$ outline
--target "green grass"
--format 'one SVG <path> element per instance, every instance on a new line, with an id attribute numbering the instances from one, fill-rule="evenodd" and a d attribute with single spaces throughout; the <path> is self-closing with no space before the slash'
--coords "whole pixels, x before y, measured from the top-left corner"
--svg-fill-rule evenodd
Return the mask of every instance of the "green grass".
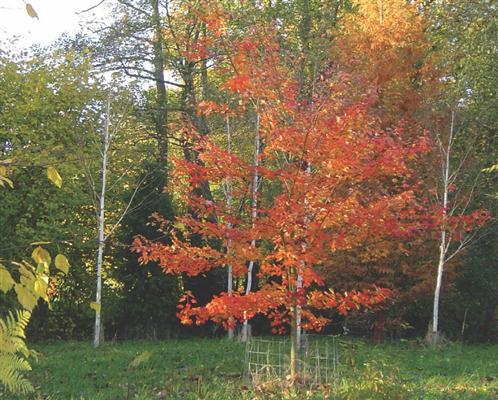
<path id="1" fill-rule="evenodd" d="M 37 390 L 37 394 L 26 397 L 12 397 L 0 391 L 0 399 L 83 399 L 87 400 L 114 399 L 208 399 L 212 400 L 273 399 L 291 398 L 302 399 L 498 399 L 498 346 L 470 346 L 451 344 L 440 350 L 434 350 L 413 342 L 407 342 L 374 346 L 358 340 L 341 342 L 341 383 L 335 387 L 293 394 L 274 388 L 254 389 L 242 378 L 244 345 L 224 339 L 187 339 L 158 342 L 139 341 L 109 344 L 95 351 L 90 343 L 68 342 L 43 343 L 33 347 L 42 354 L 37 362 L 33 362 L 33 370 L 30 377 Z M 129 364 L 141 353 L 142 363 Z"/>

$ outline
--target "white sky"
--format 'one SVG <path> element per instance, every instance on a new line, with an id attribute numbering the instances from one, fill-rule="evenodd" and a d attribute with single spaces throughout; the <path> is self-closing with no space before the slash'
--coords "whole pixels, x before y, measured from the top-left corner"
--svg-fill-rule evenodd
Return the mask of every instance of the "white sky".
<path id="1" fill-rule="evenodd" d="M 89 8 L 99 3 L 101 0 L 27 0 L 33 7 L 39 15 L 39 19 L 29 17 L 26 11 L 24 0 L 0 0 L 0 42 L 15 36 L 20 38 L 18 44 L 20 46 L 28 46 L 34 44 L 48 44 L 55 40 L 64 32 L 74 33 L 79 30 L 79 23 L 88 18 L 100 18 L 105 15 L 105 5 L 103 4 L 90 12 L 79 15 L 75 13 Z"/>

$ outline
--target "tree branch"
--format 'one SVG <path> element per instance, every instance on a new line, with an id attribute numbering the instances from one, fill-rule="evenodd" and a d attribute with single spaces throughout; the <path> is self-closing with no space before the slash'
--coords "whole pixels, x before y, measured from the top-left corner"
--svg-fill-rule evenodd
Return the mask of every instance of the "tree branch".
<path id="1" fill-rule="evenodd" d="M 100 2 L 95 5 L 92 6 L 84 10 L 77 12 L 74 13 L 77 15 L 79 15 L 90 11 L 98 7 L 106 1 L 107 0 L 101 0 Z"/>
<path id="2" fill-rule="evenodd" d="M 126 207 L 118 220 L 113 226 L 109 232 L 104 238 L 104 241 L 106 241 L 114 231 L 121 222 L 125 216 L 126 216 L 135 197 L 138 191 L 142 184 L 149 175 L 150 174 L 146 174 L 140 181 L 137 185 Z"/>

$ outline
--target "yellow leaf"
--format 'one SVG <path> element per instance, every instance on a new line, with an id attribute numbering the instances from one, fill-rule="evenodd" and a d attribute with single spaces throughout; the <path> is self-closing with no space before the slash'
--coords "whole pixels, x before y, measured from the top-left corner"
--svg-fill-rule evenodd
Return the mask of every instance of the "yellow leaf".
<path id="1" fill-rule="evenodd" d="M 30 3 L 26 3 L 26 10 L 28 14 L 31 18 L 35 18 L 39 19 L 39 17 L 37 13 L 33 7 Z"/>
<path id="2" fill-rule="evenodd" d="M 20 263 L 12 261 L 11 263 L 19 268 L 19 272 L 21 277 L 25 277 L 30 280 L 34 280 L 35 277 L 34 272 L 37 269 L 30 264 L 25 261 L 23 261 Z"/>
<path id="3" fill-rule="evenodd" d="M 91 308 L 96 311 L 96 313 L 100 314 L 101 310 L 101 304 L 99 304 L 95 302 L 91 302 L 90 304 L 90 308 Z"/>
<path id="4" fill-rule="evenodd" d="M 34 286 L 34 282 L 36 281 L 36 277 L 35 276 L 31 274 L 32 275 L 21 275 L 20 278 L 20 283 L 27 288 L 29 288 L 33 290 Z M 44 264 L 39 264 L 42 265 Z"/>
<path id="5" fill-rule="evenodd" d="M 185 231 L 186 229 L 186 225 L 180 222 L 176 222 L 178 223 L 173 224 L 173 228 L 174 226 L 177 230 L 181 231 Z"/>
<path id="6" fill-rule="evenodd" d="M 37 274 L 49 273 L 49 268 L 48 264 L 44 263 L 40 263 L 35 270 Z"/>
<path id="7" fill-rule="evenodd" d="M 148 362 L 152 354 L 148 351 L 143 351 L 145 352 L 140 353 L 132 360 L 128 366 L 128 368 L 135 368 L 143 364 Z"/>
<path id="8" fill-rule="evenodd" d="M 38 297 L 40 297 L 47 301 L 48 301 L 47 291 L 48 287 L 48 277 L 44 276 L 42 276 L 37 279 L 34 284 L 34 294 Z"/>
<path id="9" fill-rule="evenodd" d="M 11 289 L 15 283 L 10 274 L 1 264 L 0 266 L 0 290 L 4 292 L 5 293 Z"/>
<path id="10" fill-rule="evenodd" d="M 48 266 L 50 264 L 51 260 L 50 254 L 44 249 L 42 247 L 38 246 L 33 250 L 32 255 L 33 260 L 38 264 L 44 264 Z"/>
<path id="11" fill-rule="evenodd" d="M 69 270 L 70 265 L 67 259 L 64 255 L 60 254 L 58 254 L 55 258 L 55 267 L 61 271 L 65 274 L 67 274 Z"/>
<path id="12" fill-rule="evenodd" d="M 61 188 L 62 184 L 62 179 L 58 172 L 54 167 L 50 166 L 47 169 L 47 173 L 48 179 L 54 183 L 54 185 L 58 187 L 59 188 Z"/>
<path id="13" fill-rule="evenodd" d="M 14 187 L 13 184 L 12 180 L 0 174 L 0 184 L 3 188 L 5 185 L 6 182 L 12 189 Z"/>
<path id="14" fill-rule="evenodd" d="M 19 302 L 23 307 L 24 308 L 31 311 L 36 305 L 37 303 L 37 298 L 31 290 L 20 284 L 16 284 L 14 287 Z"/>

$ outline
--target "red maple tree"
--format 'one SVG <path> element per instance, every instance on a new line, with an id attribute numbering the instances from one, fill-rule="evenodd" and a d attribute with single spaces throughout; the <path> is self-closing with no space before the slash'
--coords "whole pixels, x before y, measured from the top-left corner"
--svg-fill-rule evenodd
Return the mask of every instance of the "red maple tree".
<path id="1" fill-rule="evenodd" d="M 338 293 L 325 286 L 320 270 L 325 267 L 334 269 L 334 256 L 337 252 L 363 247 L 365 243 L 390 237 L 402 239 L 410 236 L 416 228 L 414 207 L 416 199 L 410 183 L 411 166 L 427 148 L 425 136 L 406 135 L 402 124 L 383 126 L 381 119 L 370 112 L 372 102 L 377 102 L 377 95 L 369 90 L 351 98 L 349 77 L 332 69 L 324 69 L 313 84 L 312 94 L 303 100 L 298 79 L 293 72 L 292 61 L 280 49 L 271 28 L 254 29 L 253 35 L 224 45 L 234 50 L 230 57 L 231 74 L 220 87 L 238 97 L 239 107 L 229 112 L 258 114 L 260 133 L 264 146 L 257 172 L 272 190 L 272 197 L 259 204 L 255 221 L 248 220 L 251 205 L 242 200 L 237 214 L 229 210 L 223 200 L 206 200 L 195 189 L 202 181 L 218 186 L 230 179 L 234 197 L 245 198 L 250 191 L 254 167 L 240 156 L 229 153 L 204 136 L 195 140 L 201 164 L 176 159 L 176 176 L 191 213 L 180 217 L 170 229 L 173 239 L 169 245 L 152 242 L 143 237 L 136 237 L 133 246 L 142 262 L 157 261 L 167 273 L 196 276 L 212 269 L 231 265 L 235 276 L 244 276 L 250 260 L 259 264 L 259 289 L 246 295 L 241 292 L 221 293 L 206 305 L 199 305 L 187 292 L 181 299 L 178 316 L 184 324 L 201 324 L 209 320 L 229 326 L 259 314 L 268 315 L 275 332 L 283 332 L 288 323 L 291 327 L 291 376 L 295 373 L 299 329 L 320 330 L 330 321 L 319 310 L 335 309 L 342 314 L 365 307 L 374 307 L 394 294 L 389 289 L 374 287 Z M 199 113 L 227 113 L 227 105 L 203 103 Z M 193 246 L 189 240 L 193 235 L 204 237 L 204 246 Z M 190 127 L 185 127 L 189 135 L 196 135 Z M 254 238 L 259 246 L 250 246 Z"/>

